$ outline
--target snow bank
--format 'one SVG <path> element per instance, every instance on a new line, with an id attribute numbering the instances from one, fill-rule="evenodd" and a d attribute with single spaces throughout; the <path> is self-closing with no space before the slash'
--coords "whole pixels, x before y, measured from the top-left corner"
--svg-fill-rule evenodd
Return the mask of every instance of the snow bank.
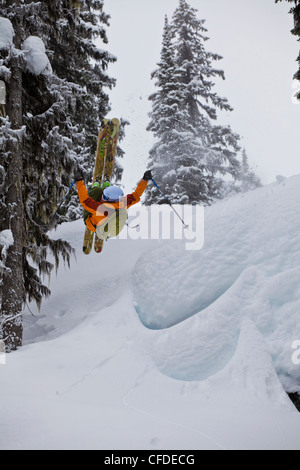
<path id="1" fill-rule="evenodd" d="M 222 371 L 212 377 L 209 381 L 210 385 L 214 388 L 222 385 L 226 379 L 230 378 L 232 383 L 250 392 L 255 396 L 279 406 L 292 410 L 293 405 L 287 396 L 279 380 L 270 355 L 267 343 L 251 320 L 244 318 L 241 325 L 240 334 L 234 355 Z"/>
<path id="2" fill-rule="evenodd" d="M 6 18 L 2 17 L 0 17 L 0 50 L 3 49 L 7 49 L 13 42 L 13 38 L 15 34 L 14 29 L 10 20 Z"/>
<path id="3" fill-rule="evenodd" d="M 29 36 L 24 42 L 22 46 L 22 50 L 24 51 L 27 69 L 27 70 L 33 74 L 38 75 L 42 74 L 47 75 L 52 75 L 52 68 L 48 58 L 46 54 L 45 46 L 42 40 L 38 37 L 34 36 Z"/>
<path id="4" fill-rule="evenodd" d="M 299 313 L 300 309 L 300 218 L 299 211 L 300 189 L 300 176 L 295 176 L 284 181 L 280 184 L 276 183 L 242 195 L 235 196 L 206 209 L 205 218 L 205 239 L 203 249 L 196 252 L 188 252 L 178 243 L 172 243 L 145 254 L 134 270 L 132 279 L 136 309 L 143 324 L 151 329 L 172 329 L 160 338 L 161 345 L 156 345 L 155 359 L 160 368 L 171 376 L 185 380 L 191 379 L 203 380 L 223 367 L 234 353 L 244 317 L 252 320 L 267 342 L 277 372 L 286 389 L 290 391 L 300 390 L 300 369 L 291 361 L 293 340 L 300 339 Z M 176 361 L 176 347 L 180 352 L 181 362 Z M 165 350 L 169 351 L 166 358 Z"/>

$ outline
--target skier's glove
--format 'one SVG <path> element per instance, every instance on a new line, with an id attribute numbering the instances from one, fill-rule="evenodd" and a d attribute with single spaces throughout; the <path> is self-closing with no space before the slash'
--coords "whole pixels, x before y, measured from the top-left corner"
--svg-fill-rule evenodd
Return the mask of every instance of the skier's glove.
<path id="1" fill-rule="evenodd" d="M 83 180 L 83 176 L 81 172 L 78 169 L 76 172 L 75 170 L 74 177 L 74 178 L 76 182 L 79 181 Z"/>
<path id="2" fill-rule="evenodd" d="M 149 170 L 145 172 L 143 178 L 143 180 L 148 181 L 152 179 L 152 175 L 151 170 Z"/>

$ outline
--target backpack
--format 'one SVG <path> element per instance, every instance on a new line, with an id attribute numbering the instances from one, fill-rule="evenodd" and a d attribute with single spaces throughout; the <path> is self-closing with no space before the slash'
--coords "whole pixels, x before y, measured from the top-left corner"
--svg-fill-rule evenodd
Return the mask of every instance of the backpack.
<path id="1" fill-rule="evenodd" d="M 115 237 L 120 233 L 126 223 L 128 218 L 128 214 L 125 208 L 114 209 L 113 213 L 107 218 L 107 220 L 102 224 L 97 226 L 96 231 L 97 235 L 99 239 L 106 239 L 110 238 Z"/>
<path id="2" fill-rule="evenodd" d="M 92 199 L 93 199 L 98 202 L 102 202 L 101 201 L 103 190 L 101 187 L 97 186 L 93 186 L 89 189 L 88 194 Z M 84 222 L 86 223 L 87 218 L 91 216 L 91 213 L 85 209 L 84 210 Z"/>
<path id="3" fill-rule="evenodd" d="M 120 208 L 112 211 L 111 215 L 109 215 L 106 221 L 101 225 L 97 226 L 96 231 L 98 238 L 102 239 L 106 239 L 116 237 L 124 227 L 128 218 L 128 214 L 126 208 Z M 89 189 L 88 193 L 91 198 L 98 202 L 101 202 L 103 191 L 102 187 L 94 186 Z M 86 210 L 84 210 L 84 218 L 85 224 L 87 219 L 91 214 Z"/>

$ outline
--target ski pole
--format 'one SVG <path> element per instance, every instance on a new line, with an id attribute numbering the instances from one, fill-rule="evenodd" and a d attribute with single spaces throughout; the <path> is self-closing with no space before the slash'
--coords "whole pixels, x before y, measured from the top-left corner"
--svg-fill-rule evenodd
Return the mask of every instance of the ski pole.
<path id="1" fill-rule="evenodd" d="M 76 181 L 76 179 L 74 179 L 72 183 L 68 189 L 65 195 L 62 200 L 59 204 L 54 214 L 55 215 L 63 203 L 67 196 L 71 190 Z"/>
<path id="2" fill-rule="evenodd" d="M 154 180 L 152 177 L 152 181 L 153 183 L 162 195 L 167 202 L 178 217 L 181 221 L 183 225 L 184 229 L 188 229 L 189 227 L 189 225 L 185 224 L 184 220 L 182 219 L 171 203 L 165 195 L 158 185 Z"/>
<path id="3" fill-rule="evenodd" d="M 49 224 L 45 226 L 45 232 L 47 232 L 50 228 L 53 221 L 56 216 L 59 209 L 65 200 L 67 196 L 71 190 L 76 181 L 76 179 L 74 179 L 72 183 L 68 189 L 65 195 L 57 207 L 55 212 L 54 212 L 50 218 Z"/>

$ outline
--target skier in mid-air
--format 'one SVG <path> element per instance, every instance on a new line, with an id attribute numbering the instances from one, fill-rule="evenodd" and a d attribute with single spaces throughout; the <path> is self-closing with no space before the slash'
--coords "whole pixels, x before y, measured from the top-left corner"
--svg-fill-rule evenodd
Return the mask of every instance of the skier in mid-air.
<path id="1" fill-rule="evenodd" d="M 104 183 L 102 187 L 96 182 L 88 192 L 83 180 L 82 174 L 78 172 L 74 175 L 77 185 L 77 189 L 80 202 L 85 211 L 84 217 L 86 226 L 91 232 L 97 232 L 97 227 L 103 226 L 110 217 L 119 209 L 126 209 L 139 202 L 147 186 L 148 181 L 152 179 L 152 174 L 150 169 L 144 173 L 144 175 L 142 179 L 133 193 L 124 196 L 122 189 L 117 186 L 110 185 L 110 183 Z"/>

